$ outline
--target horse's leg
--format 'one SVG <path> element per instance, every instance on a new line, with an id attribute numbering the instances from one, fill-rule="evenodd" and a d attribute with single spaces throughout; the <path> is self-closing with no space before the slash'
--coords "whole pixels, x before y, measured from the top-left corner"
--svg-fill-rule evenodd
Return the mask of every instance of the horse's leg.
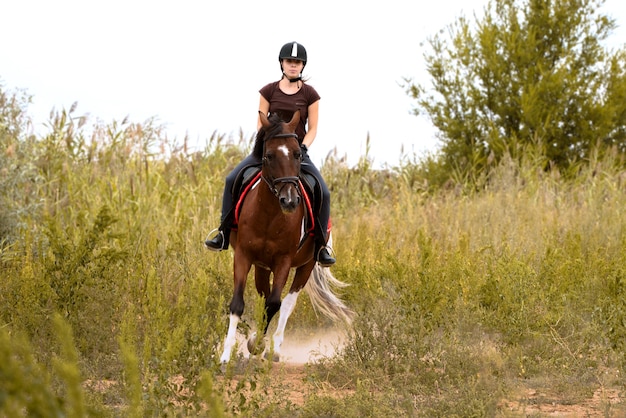
<path id="1" fill-rule="evenodd" d="M 270 279 L 271 271 L 267 269 L 261 268 L 255 265 L 255 284 L 258 294 L 262 296 L 267 300 L 269 297 L 271 289 L 270 284 Z"/>
<path id="2" fill-rule="evenodd" d="M 227 335 L 225 339 L 223 352 L 220 358 L 220 363 L 225 364 L 230 360 L 231 352 L 235 344 L 236 340 L 236 332 L 238 323 L 241 317 L 230 313 L 229 321 L 229 325 Z"/>
<path id="3" fill-rule="evenodd" d="M 292 285 L 288 294 L 284 299 L 280 307 L 280 313 L 276 331 L 273 336 L 273 342 L 274 352 L 273 361 L 278 362 L 280 359 L 280 352 L 281 346 L 284 340 L 284 331 L 289 318 L 295 308 L 299 293 L 306 283 L 310 275 L 314 265 L 314 261 L 300 267 L 296 271 Z"/>
<path id="4" fill-rule="evenodd" d="M 223 352 L 220 359 L 221 364 L 226 363 L 230 360 L 232 350 L 236 342 L 236 336 L 237 326 L 243 313 L 245 305 L 244 298 L 244 292 L 248 273 L 251 267 L 251 263 L 246 258 L 240 255 L 236 250 L 234 260 L 234 290 L 233 297 L 230 304 L 230 316 L 228 332 L 225 339 Z"/>
<path id="5" fill-rule="evenodd" d="M 294 292 L 289 292 L 282 302 L 280 309 L 280 313 L 276 331 L 273 336 L 273 361 L 278 362 L 280 359 L 281 346 L 284 339 L 284 332 L 288 318 L 289 318 L 295 307 L 299 293 L 299 291 Z"/>
<path id="6" fill-rule="evenodd" d="M 266 299 L 265 306 L 267 322 L 263 334 L 265 335 L 274 316 L 278 313 L 281 308 L 281 300 L 282 292 L 287 281 L 291 267 L 291 257 L 284 257 L 283 259 L 276 262 L 273 268 L 273 283 L 269 295 Z M 257 285 L 257 289 L 267 290 L 269 288 L 259 282 Z M 249 340 L 248 343 L 248 348 L 255 344 Z"/>
<path id="7" fill-rule="evenodd" d="M 279 311 L 281 307 L 281 301 L 282 293 L 287 281 L 291 267 L 291 258 L 286 258 L 282 262 L 276 265 L 273 272 L 273 282 L 271 291 L 269 296 L 266 300 L 266 304 L 267 322 L 265 331 L 266 333 L 272 319 Z"/>
<path id="8" fill-rule="evenodd" d="M 266 302 L 269 298 L 271 289 L 270 286 L 270 279 L 271 271 L 255 265 L 255 281 L 256 289 L 259 295 L 263 296 Z M 257 341 L 259 331 L 255 331 L 250 337 L 247 344 L 249 352 L 252 354 L 261 354 L 265 348 L 265 344 L 263 339 L 267 330 L 267 327 L 269 323 L 269 319 L 266 318 L 266 323 L 263 333 L 260 337 L 261 339 Z M 267 305 L 266 308 L 266 316 L 267 318 Z"/>

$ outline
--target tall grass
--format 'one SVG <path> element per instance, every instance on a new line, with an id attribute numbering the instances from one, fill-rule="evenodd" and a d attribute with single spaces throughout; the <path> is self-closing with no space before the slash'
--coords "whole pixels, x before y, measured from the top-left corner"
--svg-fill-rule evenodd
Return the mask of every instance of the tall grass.
<path id="1" fill-rule="evenodd" d="M 574 404 L 588 397 L 599 387 L 624 388 L 626 321 L 626 219 L 622 214 L 626 201 L 624 164 L 610 150 L 569 174 L 545 169 L 547 162 L 529 152 L 524 161 L 505 160 L 477 183 L 458 183 L 434 192 L 420 178 L 421 167 L 410 161 L 386 170 L 374 170 L 367 154 L 352 168 L 330 157 L 321 168 L 332 191 L 334 249 L 339 260 L 333 271 L 337 278 L 351 284 L 343 296 L 358 314 L 342 352 L 309 365 L 300 391 L 308 395 L 296 405 L 287 387 L 280 385 L 282 370 L 276 365 L 251 360 L 222 373 L 217 358 L 227 323 L 227 305 L 232 295 L 232 253 L 209 254 L 202 247 L 203 238 L 217 224 L 224 176 L 249 151 L 250 137 L 230 141 L 216 134 L 208 139 L 204 150 L 192 153 L 168 140 L 154 122 L 98 124 L 87 131 L 71 108 L 52 117 L 49 135 L 35 139 L 16 133 L 0 137 L 2 201 L 9 214 L 3 216 L 0 243 L 0 415 L 205 416 L 504 416 L 501 400 L 513 396 L 520 385 L 550 390 Z M 307 298 L 301 298 L 287 332 L 331 325 L 316 315 Z M 256 326 L 262 303 L 249 303 L 241 330 Z M 257 299 L 252 285 L 245 294 L 249 302 Z M 340 395 L 324 395 L 322 388 L 335 388 Z"/>
<path id="2" fill-rule="evenodd" d="M 323 364 L 337 386 L 355 385 L 365 379 L 380 393 L 390 386 L 405 391 L 402 399 L 413 399 L 405 412 L 419 411 L 425 416 L 495 416 L 499 399 L 523 381 L 557 390 L 571 402 L 581 401 L 600 385 L 624 385 L 624 303 L 625 219 L 621 214 L 626 201 L 624 182 L 626 174 L 611 154 L 580 169 L 574 178 L 564 182 L 557 171 L 546 172 L 540 157 L 520 162 L 506 161 L 494 169 L 479 193 L 462 185 L 431 195 L 406 190 L 404 182 L 388 186 L 392 190 L 375 204 L 350 214 L 335 223 L 337 236 L 352 236 L 339 247 L 337 275 L 349 277 L 358 296 L 352 301 L 361 307 L 354 334 L 342 356 Z M 343 189 L 354 190 L 359 187 L 353 184 Z M 357 207 L 358 195 L 351 204 Z"/>

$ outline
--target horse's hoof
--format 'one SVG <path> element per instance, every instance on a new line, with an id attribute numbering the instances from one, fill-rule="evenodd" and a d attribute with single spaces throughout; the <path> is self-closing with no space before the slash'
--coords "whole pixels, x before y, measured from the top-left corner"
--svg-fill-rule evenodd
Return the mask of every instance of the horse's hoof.
<path id="1" fill-rule="evenodd" d="M 272 358 L 271 360 L 274 362 L 279 362 L 280 360 L 280 354 L 275 352 L 273 353 L 272 354 Z M 266 352 L 264 356 L 265 360 L 270 360 L 270 356 L 270 352 Z"/>
<path id="2" fill-rule="evenodd" d="M 247 344 L 248 351 L 253 355 L 258 355 L 262 353 L 265 349 L 265 339 L 263 338 L 258 339 L 257 336 L 256 332 L 248 339 Z"/>

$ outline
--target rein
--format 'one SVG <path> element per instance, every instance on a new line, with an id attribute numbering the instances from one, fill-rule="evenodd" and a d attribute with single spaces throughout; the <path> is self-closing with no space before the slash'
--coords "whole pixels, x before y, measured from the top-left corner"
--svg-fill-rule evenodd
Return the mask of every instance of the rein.
<path id="1" fill-rule="evenodd" d="M 296 140 L 298 139 L 298 135 L 295 133 L 284 133 L 280 134 L 277 134 L 266 140 L 266 141 L 275 138 L 285 138 L 292 137 L 296 139 Z"/>

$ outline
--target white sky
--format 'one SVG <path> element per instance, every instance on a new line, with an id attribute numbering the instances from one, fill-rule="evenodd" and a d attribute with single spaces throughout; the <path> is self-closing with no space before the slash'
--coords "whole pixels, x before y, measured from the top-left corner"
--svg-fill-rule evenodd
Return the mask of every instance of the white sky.
<path id="1" fill-rule="evenodd" d="M 434 130 L 428 120 L 411 115 L 413 101 L 400 85 L 406 76 L 426 85 L 430 79 L 423 66 L 423 53 L 428 47 L 426 39 L 453 22 L 461 15 L 471 17 L 475 11 L 480 14 L 489 0 L 442 0 L 426 3 L 408 0 L 295 2 L 246 0 L 187 0 L 171 1 L 117 0 L 99 1 L 77 0 L 5 0 L 0 7 L 0 82 L 5 90 L 23 89 L 34 98 L 29 110 L 38 132 L 48 132 L 45 126 L 52 109 L 67 109 L 78 101 L 77 115 L 90 114 L 90 121 L 119 122 L 127 116 L 135 123 L 154 117 L 167 128 L 168 136 L 182 139 L 186 132 L 200 150 L 214 131 L 237 138 L 241 129 L 247 137 L 255 132 L 260 87 L 280 78 L 278 52 L 284 43 L 296 40 L 307 48 L 309 60 L 304 73 L 321 96 L 318 136 L 310 152 L 314 162 L 319 163 L 334 149 L 352 165 L 365 155 L 368 132 L 371 140 L 369 155 L 377 166 L 398 164 L 402 148 L 410 155 L 435 148 Z M 607 0 L 601 11 L 617 19 L 619 28 L 611 38 L 618 46 L 626 43 L 626 9 L 619 0 Z"/>

